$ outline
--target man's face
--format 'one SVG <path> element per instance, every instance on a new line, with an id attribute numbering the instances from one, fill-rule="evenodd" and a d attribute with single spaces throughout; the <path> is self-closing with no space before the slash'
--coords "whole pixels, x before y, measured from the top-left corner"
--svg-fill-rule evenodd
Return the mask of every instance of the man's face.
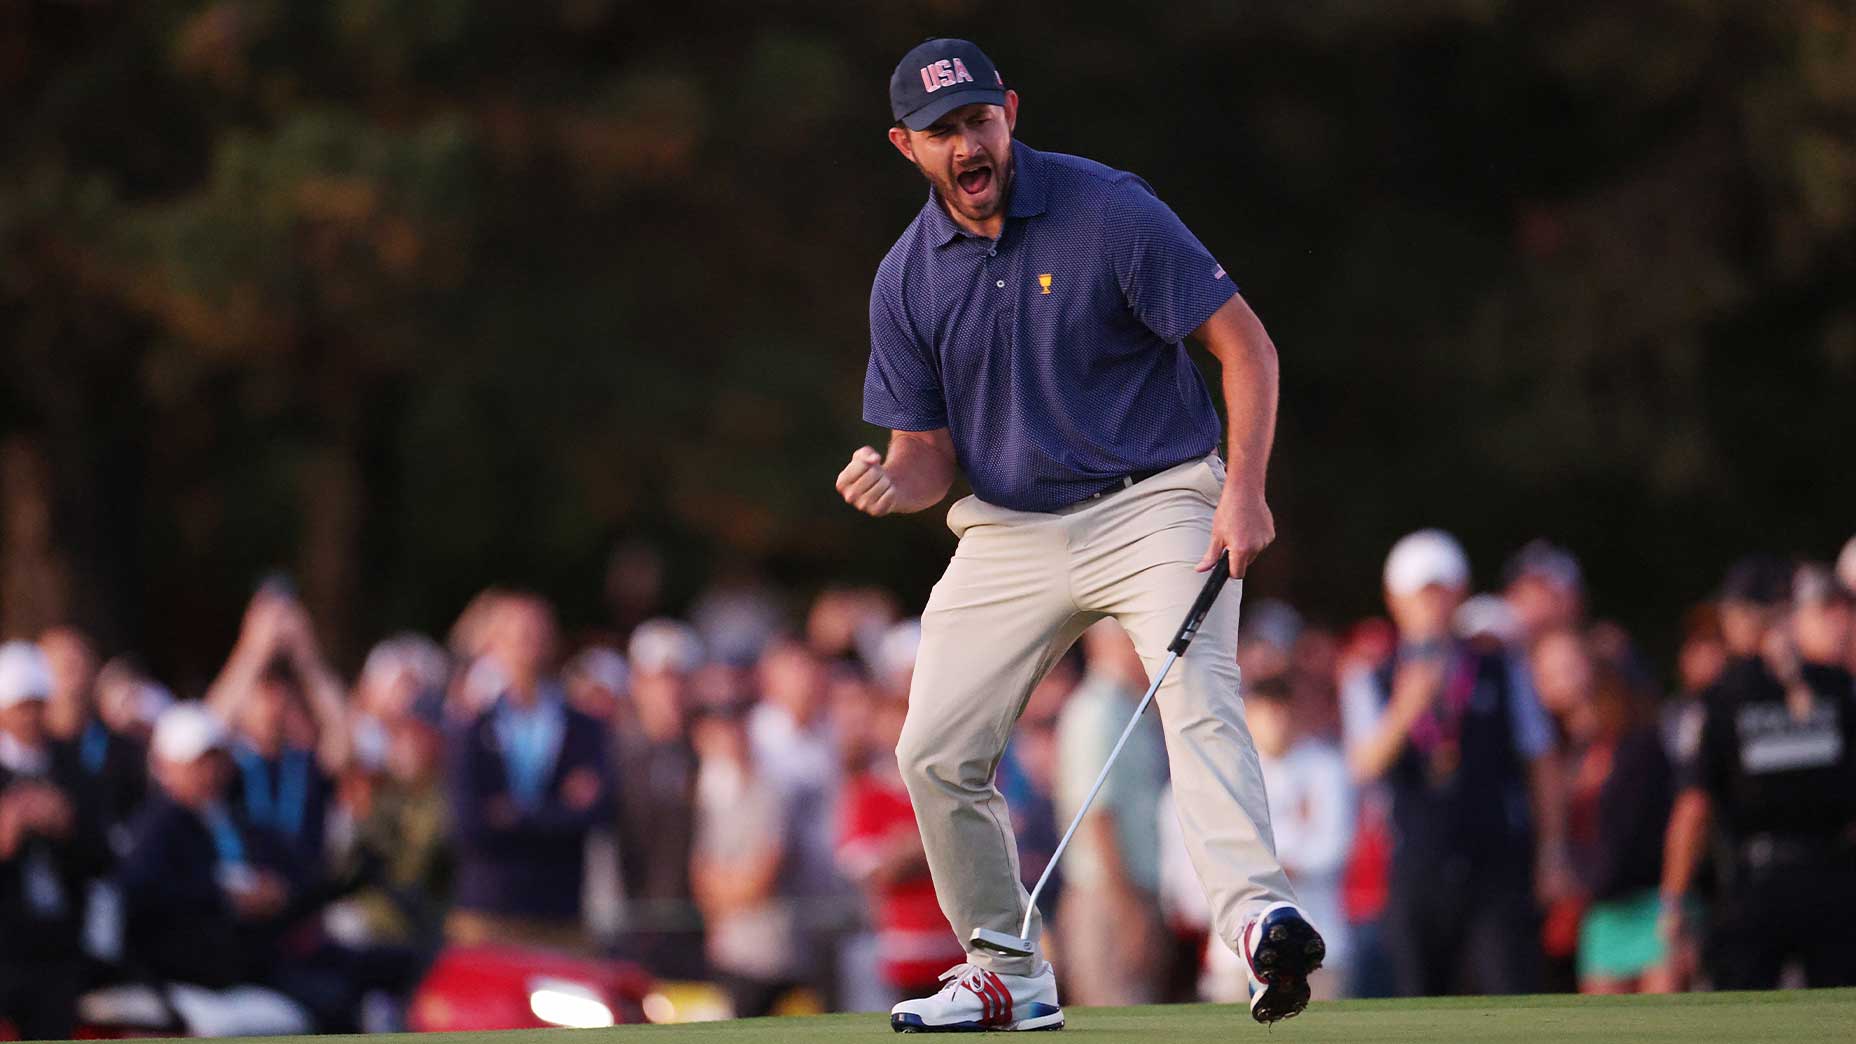
<path id="1" fill-rule="evenodd" d="M 158 757 L 153 758 L 153 775 L 172 800 L 185 807 L 195 809 L 202 808 L 220 799 L 229 778 L 224 756 L 215 750 L 189 761 L 171 761 Z"/>
<path id="2" fill-rule="evenodd" d="M 896 148 L 918 168 L 956 215 L 970 222 L 982 222 L 1002 214 L 1008 200 L 1014 169 L 1010 137 L 1015 127 L 1018 102 L 1015 92 L 1007 92 L 1005 106 L 976 104 L 955 108 L 921 132 L 893 126 L 888 135 Z"/>
<path id="3" fill-rule="evenodd" d="M 1453 614 L 1468 594 L 1461 588 L 1434 583 L 1408 594 L 1387 593 L 1388 610 L 1403 640 L 1410 641 L 1422 641 L 1443 638 L 1450 634 Z"/>

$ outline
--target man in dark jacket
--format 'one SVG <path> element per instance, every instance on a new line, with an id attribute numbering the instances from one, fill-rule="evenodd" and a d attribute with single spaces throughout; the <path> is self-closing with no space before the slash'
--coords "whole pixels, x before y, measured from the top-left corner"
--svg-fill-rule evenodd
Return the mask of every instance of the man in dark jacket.
<path id="1" fill-rule="evenodd" d="M 1574 885 L 1564 846 L 1564 809 L 1550 727 L 1530 687 L 1504 656 L 1479 653 L 1454 638 L 1449 622 L 1469 590 L 1469 561 L 1453 536 L 1429 529 L 1406 537 L 1393 548 L 1384 570 L 1387 604 L 1400 636 L 1393 656 L 1378 669 L 1351 681 L 1343 693 L 1349 764 L 1361 784 L 1383 781 L 1391 797 L 1395 844 L 1386 917 L 1387 939 L 1404 995 L 1429 995 L 1463 992 L 1518 993 L 1537 989 L 1541 977 L 1536 898 L 1561 896 Z"/>
<path id="2" fill-rule="evenodd" d="M 217 989 L 269 979 L 276 970 L 285 916 L 303 884 L 285 843 L 232 810 L 226 801 L 231 769 L 225 755 L 226 735 L 216 718 L 197 704 L 179 704 L 162 713 L 151 744 L 151 771 L 157 787 L 131 829 L 131 846 L 119 874 L 127 914 L 127 950 L 138 969 L 157 978 Z"/>
<path id="3" fill-rule="evenodd" d="M 81 936 L 88 879 L 104 871 L 108 861 L 93 803 L 88 799 L 82 770 L 73 751 L 50 740 L 45 723 L 52 676 L 41 652 L 29 643 L 15 642 L 0 646 L 0 1014 L 24 1039 L 59 1039 L 71 1037 L 77 995 L 83 981 Z"/>
<path id="4" fill-rule="evenodd" d="M 1665 932 L 1682 934 L 1695 872 L 1714 825 L 1726 855 L 1720 894 L 1705 949 L 1705 961 L 1719 989 L 1768 989 L 1776 986 L 1784 962 L 1797 958 L 1811 987 L 1856 986 L 1856 689 L 1847 670 L 1802 661 L 1791 627 L 1791 567 L 1775 559 L 1756 557 L 1740 561 L 1728 574 L 1721 598 L 1722 631 L 1735 658 L 1703 697 L 1706 709 L 1697 761 L 1679 796 L 1669 824 L 1662 887 Z"/>
<path id="5" fill-rule="evenodd" d="M 587 834 L 612 819 L 613 788 L 603 729 L 595 720 L 568 707 L 561 686 L 548 673 L 555 654 L 556 632 L 552 609 L 536 595 L 509 596 L 491 625 L 490 656 L 503 690 L 497 700 L 454 738 L 449 774 L 453 813 L 458 832 L 456 903 L 446 931 L 454 942 L 471 943 L 493 940 L 578 949 L 587 946 L 580 918 Z"/>

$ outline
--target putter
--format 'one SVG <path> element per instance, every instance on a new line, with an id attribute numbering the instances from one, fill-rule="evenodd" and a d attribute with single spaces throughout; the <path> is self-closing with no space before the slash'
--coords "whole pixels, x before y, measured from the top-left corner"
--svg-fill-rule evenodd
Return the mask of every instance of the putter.
<path id="1" fill-rule="evenodd" d="M 1168 654 L 1128 723 L 1119 736 L 1102 769 L 1029 895 L 1026 912 L 1017 936 L 986 928 L 975 928 L 969 942 L 974 948 L 1009 957 L 1030 957 L 1034 952 L 1036 942 L 1029 937 L 1030 923 L 1039 897 L 1063 853 L 1103 785 L 1116 759 L 1152 701 L 1172 665 L 1185 651 L 1205 619 L 1229 576 L 1227 552 L 1220 556 L 1179 630 L 1168 646 Z"/>

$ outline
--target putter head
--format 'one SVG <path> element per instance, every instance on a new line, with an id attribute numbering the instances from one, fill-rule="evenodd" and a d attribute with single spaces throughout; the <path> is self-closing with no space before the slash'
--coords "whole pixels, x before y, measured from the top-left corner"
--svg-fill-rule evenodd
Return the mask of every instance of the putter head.
<path id="1" fill-rule="evenodd" d="M 1031 957 L 1036 950 L 1031 940 L 1018 937 L 1007 933 L 984 928 L 976 928 L 972 933 L 969 941 L 974 948 L 1009 957 Z"/>

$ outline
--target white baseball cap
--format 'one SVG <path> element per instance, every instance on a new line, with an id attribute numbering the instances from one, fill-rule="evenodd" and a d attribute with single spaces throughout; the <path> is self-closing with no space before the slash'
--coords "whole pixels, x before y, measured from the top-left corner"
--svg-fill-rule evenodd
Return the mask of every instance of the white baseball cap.
<path id="1" fill-rule="evenodd" d="M 629 690 L 630 671 L 625 657 L 613 648 L 602 645 L 588 646 L 574 657 L 567 666 L 567 673 L 601 687 L 618 696 L 625 696 Z"/>
<path id="2" fill-rule="evenodd" d="M 53 685 L 52 675 L 48 661 L 37 645 L 24 641 L 12 641 L 0 646 L 0 709 L 31 700 L 48 701 Z"/>
<path id="3" fill-rule="evenodd" d="M 688 624 L 676 620 L 660 618 L 641 623 L 632 635 L 628 648 L 632 669 L 640 674 L 674 673 L 687 674 L 702 664 L 703 646 L 696 630 Z"/>
<path id="4" fill-rule="evenodd" d="M 1467 555 L 1454 537 L 1441 529 L 1426 529 L 1407 535 L 1396 543 L 1389 554 L 1384 567 L 1384 583 L 1388 592 L 1397 596 L 1412 595 L 1432 584 L 1466 591 L 1470 582 L 1470 568 Z"/>
<path id="5" fill-rule="evenodd" d="M 227 740 L 225 727 L 214 714 L 198 703 L 175 703 L 162 712 L 156 722 L 151 742 L 151 752 L 166 762 L 189 763 L 214 750 L 222 748 Z"/>

